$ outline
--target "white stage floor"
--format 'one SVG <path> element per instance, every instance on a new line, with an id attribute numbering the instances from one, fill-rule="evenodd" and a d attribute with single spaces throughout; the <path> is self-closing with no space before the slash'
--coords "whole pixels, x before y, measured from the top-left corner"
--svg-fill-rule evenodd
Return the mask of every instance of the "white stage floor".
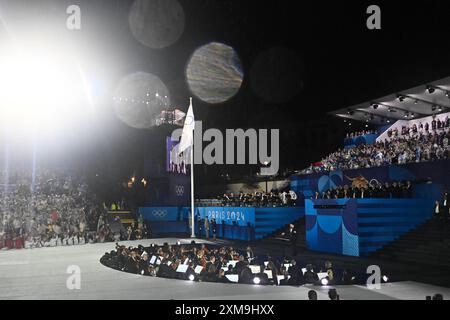
<path id="1" fill-rule="evenodd" d="M 302 300 L 307 298 L 307 293 L 311 288 L 317 290 L 319 299 L 327 299 L 326 288 L 309 286 L 296 287 L 282 286 L 262 286 L 230 284 L 202 283 L 150 277 L 129 274 L 111 269 L 104 266 L 99 262 L 100 257 L 106 252 L 114 249 L 115 243 L 107 243 L 65 247 L 43 248 L 27 250 L 0 251 L 0 299 L 56 299 L 60 300 L 71 299 L 165 299 L 183 300 L 188 299 L 212 299 L 217 300 L 237 299 L 250 300 Z M 415 299 L 424 300 L 426 296 L 441 292 L 447 300 L 450 295 L 450 289 L 413 282 L 398 282 L 383 284 L 380 290 L 370 289 L 363 286 L 336 286 L 341 298 L 345 300 Z M 79 266 L 81 270 L 81 290 L 67 290 L 66 282 L 69 276 L 66 269 L 72 265 Z M 175 243 L 180 239 L 170 238 L 120 243 L 129 246 L 136 246 L 140 244 L 147 246 L 153 243 L 163 244 L 164 242 Z M 191 239 L 183 239 L 183 243 L 190 243 Z"/>

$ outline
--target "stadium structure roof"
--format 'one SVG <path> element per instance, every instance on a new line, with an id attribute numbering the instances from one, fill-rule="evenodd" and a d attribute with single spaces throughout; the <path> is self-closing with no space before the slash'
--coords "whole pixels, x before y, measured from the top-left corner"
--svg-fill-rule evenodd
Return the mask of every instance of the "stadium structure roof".
<path id="1" fill-rule="evenodd" d="M 450 76 L 443 79 L 428 83 L 409 89 L 382 97 L 370 100 L 356 105 L 330 112 L 330 114 L 349 120 L 361 121 L 375 125 L 380 125 L 392 123 L 398 120 L 410 120 L 447 112 L 450 112 Z"/>

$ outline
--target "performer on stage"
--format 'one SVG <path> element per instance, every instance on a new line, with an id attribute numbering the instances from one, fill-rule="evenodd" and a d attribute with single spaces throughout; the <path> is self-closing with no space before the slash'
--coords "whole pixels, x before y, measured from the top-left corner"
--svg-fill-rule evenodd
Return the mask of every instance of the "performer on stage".
<path id="1" fill-rule="evenodd" d="M 291 244 L 292 251 L 292 255 L 295 256 L 296 256 L 297 252 L 296 247 L 297 238 L 298 238 L 297 232 L 294 224 L 290 224 L 288 230 L 285 232 L 281 234 L 289 239 L 289 243 Z"/>

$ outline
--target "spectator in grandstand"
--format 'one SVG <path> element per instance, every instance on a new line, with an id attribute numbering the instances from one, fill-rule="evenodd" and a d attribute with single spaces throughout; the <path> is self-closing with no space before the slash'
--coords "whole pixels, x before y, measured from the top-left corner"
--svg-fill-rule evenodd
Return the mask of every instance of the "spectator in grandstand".
<path id="1" fill-rule="evenodd" d="M 228 194 L 224 194 L 220 197 L 218 197 L 212 201 L 205 199 L 201 200 L 197 199 L 196 203 L 201 206 L 206 206 L 210 205 L 214 201 L 213 205 L 217 205 L 217 201 L 221 201 L 219 205 L 226 206 L 253 207 L 270 207 L 289 206 L 293 206 L 297 198 L 296 193 L 292 190 L 281 192 L 275 190 L 270 191 L 272 192 L 267 192 L 257 191 L 252 194 L 242 192 L 238 195 L 234 195 L 233 193 Z"/>
<path id="2" fill-rule="evenodd" d="M 419 129 L 417 134 L 412 133 L 415 130 L 404 130 L 403 134 L 399 135 L 395 130 L 388 131 L 388 138 L 383 141 L 379 141 L 372 145 L 362 145 L 352 148 L 339 150 L 304 170 L 300 173 L 307 174 L 317 172 L 324 172 L 336 170 L 343 170 L 376 167 L 393 164 L 404 164 L 414 162 L 419 162 L 432 161 L 449 158 L 449 148 L 448 141 L 450 137 L 450 132 L 448 127 L 442 126 L 431 131 L 427 131 L 427 123 L 424 130 Z"/>
<path id="3" fill-rule="evenodd" d="M 347 133 L 346 138 L 355 138 L 366 135 L 373 134 L 375 133 L 375 131 L 369 130 L 366 130 L 358 132 Z"/>
<path id="4" fill-rule="evenodd" d="M 45 246 L 68 245 L 82 244 L 91 241 L 109 241 L 111 237 L 111 232 L 107 224 L 98 222 L 104 211 L 95 195 L 91 192 L 83 178 L 78 175 L 69 175 L 38 169 L 33 176 L 31 172 L 24 170 L 10 171 L 8 175 L 1 174 L 1 183 L 9 187 L 1 189 L 0 194 L 3 200 L 0 204 L 0 247 L 17 248 L 35 248 Z"/>
<path id="5" fill-rule="evenodd" d="M 352 198 L 412 198 L 412 184 L 409 180 L 405 182 L 395 182 L 382 184 L 378 183 L 366 186 L 356 187 L 346 185 L 342 186 L 338 186 L 337 188 L 327 190 L 321 193 L 317 192 L 315 194 L 314 199 L 329 199 Z"/>

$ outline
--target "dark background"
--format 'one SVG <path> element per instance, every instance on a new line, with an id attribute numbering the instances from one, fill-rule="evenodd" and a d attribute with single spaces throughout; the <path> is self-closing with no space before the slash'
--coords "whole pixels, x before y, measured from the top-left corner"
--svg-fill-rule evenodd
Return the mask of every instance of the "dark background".
<path id="1" fill-rule="evenodd" d="M 132 37 L 128 24 L 128 12 L 132 2 L 127 0 L 51 1 L 14 1 L 0 0 L 2 16 L 20 29 L 25 25 L 23 17 L 27 17 L 39 25 L 46 25 L 51 32 L 57 30 L 61 40 L 82 51 L 103 61 L 102 65 L 90 65 L 91 71 L 101 75 L 104 98 L 98 107 L 101 115 L 95 124 L 100 132 L 90 139 L 79 153 L 85 153 L 83 165 L 87 174 L 105 177 L 111 182 L 127 179 L 132 175 L 145 175 L 144 159 L 150 167 L 163 164 L 165 160 L 164 139 L 171 129 L 163 127 L 139 130 L 128 127 L 115 117 L 110 100 L 115 87 L 122 77 L 132 72 L 143 71 L 157 75 L 168 87 L 173 105 L 183 110 L 187 110 L 190 93 L 185 80 L 184 72 L 187 61 L 195 49 L 211 41 L 218 41 L 232 46 L 241 58 L 244 71 L 244 82 L 238 94 L 227 102 L 217 105 L 209 105 L 196 99 L 194 103 L 196 118 L 202 120 L 205 128 L 277 128 L 281 130 L 281 169 L 301 169 L 340 147 L 345 133 L 364 128 L 364 124 L 354 124 L 350 127 L 340 119 L 327 116 L 328 112 L 448 76 L 450 72 L 449 47 L 450 22 L 447 1 L 329 1 L 281 1 L 179 0 L 185 12 L 185 30 L 179 41 L 168 48 L 156 50 L 145 47 Z M 277 61 L 268 60 L 268 70 L 274 70 L 273 79 L 287 84 L 301 82 L 301 88 L 291 100 L 277 103 L 269 102 L 257 96 L 252 88 L 252 78 L 265 76 L 252 70 L 259 53 L 274 47 L 280 47 L 294 52 L 295 57 L 282 63 L 279 68 L 287 71 L 280 75 L 276 71 Z M 209 183 L 222 180 L 221 176 L 227 172 L 232 178 L 241 178 L 258 170 L 254 167 L 237 166 L 199 167 L 197 179 L 198 183 Z M 81 31 L 71 32 L 65 29 L 66 7 L 71 4 L 81 5 L 83 26 Z M 368 30 L 366 26 L 366 8 L 372 4 L 380 5 L 382 14 L 382 30 Z M 301 66 L 288 73 L 290 64 Z M 56 18 L 56 22 L 48 23 L 49 17 Z"/>

